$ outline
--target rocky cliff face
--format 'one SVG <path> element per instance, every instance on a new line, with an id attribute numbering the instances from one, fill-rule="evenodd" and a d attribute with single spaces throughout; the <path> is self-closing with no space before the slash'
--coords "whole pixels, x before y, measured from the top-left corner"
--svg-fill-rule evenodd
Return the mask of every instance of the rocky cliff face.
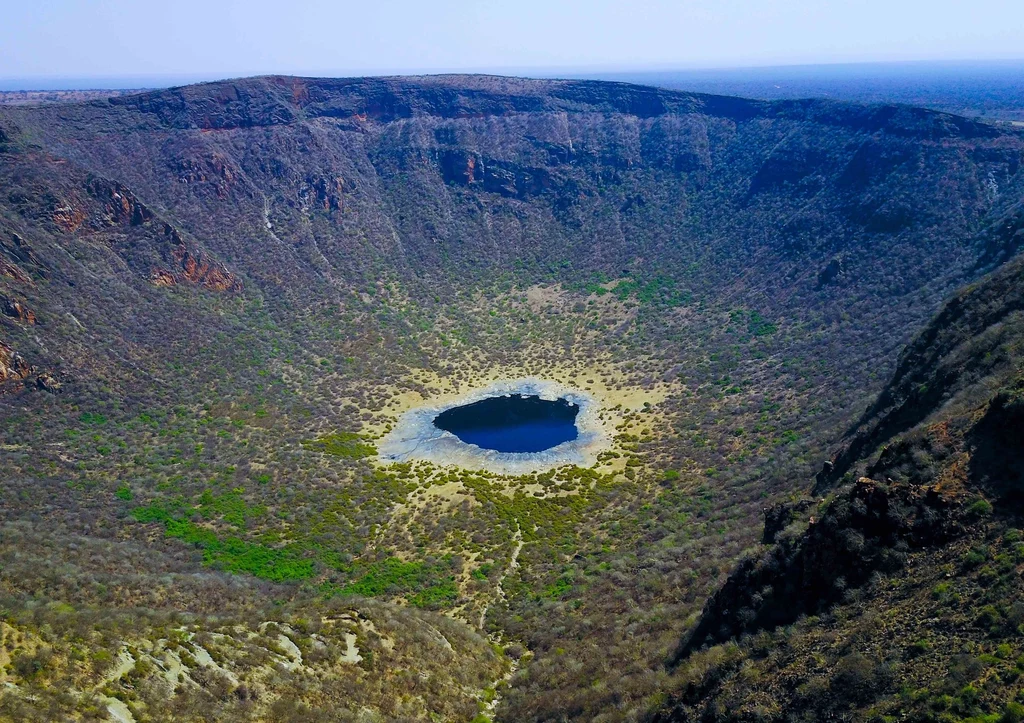
<path id="1" fill-rule="evenodd" d="M 32 325 L 36 324 L 36 317 L 34 312 L 18 299 L 0 295 L 0 311 L 7 316 L 26 324 Z"/>
<path id="2" fill-rule="evenodd" d="M 818 477 L 816 491 L 821 493 L 883 444 L 933 415 L 958 398 L 979 400 L 995 385 L 1008 383 L 1018 368 L 1016 344 L 1022 333 L 1022 314 L 1024 310 L 1024 264 L 1017 260 L 1000 269 L 984 282 L 970 286 L 958 292 L 900 356 L 895 375 L 849 435 L 848 440 Z"/>
<path id="3" fill-rule="evenodd" d="M 1022 369 L 1024 330 L 1021 320 L 1022 264 L 1018 259 L 955 296 L 901 356 L 897 372 L 837 458 L 818 478 L 818 493 L 833 490 L 830 499 L 766 509 L 765 541 L 771 544 L 742 562 L 707 603 L 702 615 L 669 662 L 674 669 L 700 665 L 707 648 L 741 640 L 739 651 L 714 675 L 688 684 L 653 720 L 749 720 L 752 692 L 738 674 L 750 636 L 794 625 L 793 647 L 814 646 L 828 669 L 823 674 L 778 658 L 759 666 L 759 703 L 794 712 L 813 710 L 862 719 L 867 709 L 912 711 L 911 720 L 930 720 L 918 707 L 950 707 L 958 711 L 1014 710 L 1013 690 L 993 689 L 987 700 L 937 702 L 921 692 L 918 699 L 895 700 L 888 696 L 924 677 L 933 689 L 961 691 L 956 682 L 964 650 L 984 650 L 988 641 L 1002 639 L 1001 629 L 987 620 L 981 600 L 1012 600 L 1018 592 L 1023 551 L 1014 547 L 1024 511 L 1024 450 L 1019 431 L 1024 420 Z M 839 622 L 859 613 L 885 615 L 901 629 L 899 635 L 868 634 Z M 854 666 L 851 655 L 858 655 L 856 685 L 878 679 L 859 693 L 843 687 L 843 665 Z M 953 581 L 968 590 L 992 588 L 989 596 L 975 592 L 971 603 L 958 596 L 952 603 L 943 596 Z M 906 576 L 933 581 L 931 591 L 911 587 L 896 595 L 888 593 Z M 1011 552 L 1000 557 L 991 551 L 1003 534 Z M 937 622 L 946 637 L 944 646 L 932 642 L 932 624 Z M 867 474 L 851 484 L 836 480 L 853 469 Z M 954 623 L 945 607 L 960 605 L 964 618 Z M 933 647 L 926 674 L 917 659 Z M 837 645 L 822 655 L 821 635 Z M 980 568 L 992 556 L 1001 566 Z M 990 606 L 996 620 L 1005 614 Z"/>
<path id="4" fill-rule="evenodd" d="M 816 614 L 839 602 L 849 591 L 865 584 L 874 573 L 895 574 L 903 567 L 907 551 L 941 545 L 965 533 L 964 490 L 950 491 L 934 486 L 920 486 L 862 478 L 810 520 L 805 533 L 780 540 L 763 555 L 745 560 L 730 576 L 728 582 L 709 600 L 699 623 L 682 644 L 672 660 L 676 664 L 703 646 L 718 644 L 746 633 L 793 623 L 802 615 Z"/>
<path id="5" fill-rule="evenodd" d="M 21 380 L 26 378 L 31 374 L 32 369 L 25 359 L 7 345 L 0 342 L 0 384 L 14 380 Z"/>
<path id="6" fill-rule="evenodd" d="M 1024 136 L 954 116 L 913 108 L 867 107 L 824 101 L 759 102 L 600 82 L 544 81 L 478 76 L 382 79 L 257 78 L 185 87 L 73 105 L 4 108 L 0 114 L 3 129 L 4 245 L 20 237 L 54 264 L 68 262 L 59 248 L 83 242 L 112 250 L 137 277 L 158 288 L 190 284 L 217 291 L 249 290 L 300 307 L 363 290 L 385 276 L 416 298 L 430 298 L 436 288 L 483 283 L 511 267 L 527 283 L 624 275 L 671 276 L 703 297 L 736 292 L 738 302 L 771 306 L 776 316 L 869 316 L 872 294 L 934 300 L 969 276 L 1024 189 L 1020 169 Z M 910 329 L 934 308 L 928 303 L 895 304 L 887 328 Z M 0 261 L 0 273 L 23 284 L 43 267 L 9 255 Z M 100 300 L 105 292 L 86 282 L 74 291 Z M 895 331 L 880 354 L 904 339 L 905 331 Z"/>

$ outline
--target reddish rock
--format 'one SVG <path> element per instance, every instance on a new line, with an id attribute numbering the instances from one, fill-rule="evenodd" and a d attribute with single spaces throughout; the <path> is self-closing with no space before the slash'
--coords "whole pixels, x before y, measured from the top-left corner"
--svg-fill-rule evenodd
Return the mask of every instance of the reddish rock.
<path id="1" fill-rule="evenodd" d="M 94 197 L 103 203 L 105 215 L 104 222 L 107 226 L 122 225 L 140 225 L 153 219 L 154 215 L 129 189 L 122 184 L 99 178 L 91 178 L 87 184 L 87 190 Z"/>
<path id="2" fill-rule="evenodd" d="M 16 299 L 12 299 L 5 296 L 0 295 L 0 311 L 9 317 L 14 318 L 24 323 L 35 325 L 36 321 L 36 317 L 33 311 Z"/>
<path id="3" fill-rule="evenodd" d="M 87 213 L 79 206 L 70 202 L 65 202 L 53 210 L 51 217 L 54 223 L 63 231 L 67 233 L 72 233 L 80 228 L 84 223 L 87 218 Z"/>
<path id="4" fill-rule="evenodd" d="M 201 185 L 205 184 L 213 187 L 218 197 L 227 197 L 236 180 L 236 175 L 230 164 L 228 158 L 218 153 L 181 159 L 175 164 L 179 182 L 188 185 Z"/>
<path id="5" fill-rule="evenodd" d="M 19 282 L 30 286 L 34 285 L 30 277 L 22 271 L 19 267 L 0 258 L 0 276 L 4 276 Z"/>
<path id="6" fill-rule="evenodd" d="M 340 210 L 343 206 L 344 181 L 341 177 L 329 178 L 322 176 L 316 176 L 308 179 L 308 190 L 303 189 L 307 197 L 312 196 L 312 203 L 323 210 L 328 211 Z"/>
<path id="7" fill-rule="evenodd" d="M 12 380 L 25 379 L 31 374 L 32 368 L 22 356 L 14 351 L 13 349 L 0 341 L 0 383 L 6 382 Z"/>
<path id="8" fill-rule="evenodd" d="M 217 291 L 227 291 L 237 289 L 240 285 L 237 280 L 226 270 L 207 261 L 201 253 L 191 250 L 183 244 L 175 249 L 173 253 L 175 259 L 180 263 L 183 277 L 191 283 L 204 286 Z"/>
<path id="9" fill-rule="evenodd" d="M 241 283 L 226 269 L 208 260 L 203 253 L 190 247 L 176 228 L 165 222 L 163 231 L 169 241 L 175 244 L 170 256 L 177 268 L 170 270 L 159 268 L 151 270 L 150 282 L 158 286 L 170 286 L 182 281 L 201 286 L 217 291 L 234 291 L 241 288 Z"/>
<path id="10" fill-rule="evenodd" d="M 170 271 L 163 269 L 155 269 L 151 272 L 150 281 L 153 285 L 160 287 L 167 287 L 175 285 L 176 281 L 173 275 Z"/>
<path id="11" fill-rule="evenodd" d="M 308 84 L 301 79 L 292 79 L 292 103 L 297 106 L 302 107 L 309 103 L 310 98 Z"/>

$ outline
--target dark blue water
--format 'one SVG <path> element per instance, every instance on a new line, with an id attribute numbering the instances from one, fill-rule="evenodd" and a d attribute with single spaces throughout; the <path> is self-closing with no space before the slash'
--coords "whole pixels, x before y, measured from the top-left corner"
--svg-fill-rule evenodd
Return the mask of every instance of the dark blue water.
<path id="1" fill-rule="evenodd" d="M 434 426 L 454 434 L 464 442 L 495 451 L 525 453 L 542 451 L 579 437 L 575 421 L 580 407 L 563 399 L 551 401 L 535 396 L 512 395 L 505 397 L 494 397 L 444 411 L 434 419 Z"/>

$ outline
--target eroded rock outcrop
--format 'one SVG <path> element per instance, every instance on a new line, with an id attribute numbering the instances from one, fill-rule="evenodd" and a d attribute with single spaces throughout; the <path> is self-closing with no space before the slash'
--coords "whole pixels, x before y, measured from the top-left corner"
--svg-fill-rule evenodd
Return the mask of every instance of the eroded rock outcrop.
<path id="1" fill-rule="evenodd" d="M 62 382 L 53 374 L 49 372 L 43 372 L 36 377 L 36 388 L 51 394 L 57 394 L 61 393 L 63 386 Z"/>
<path id="2" fill-rule="evenodd" d="M 207 260 L 200 252 L 193 251 L 183 245 L 176 248 L 174 252 L 174 258 L 180 262 L 183 276 L 191 283 L 219 291 L 227 291 L 237 288 L 239 284 L 229 272 Z"/>
<path id="3" fill-rule="evenodd" d="M 322 175 L 311 175 L 300 189 L 300 197 L 310 205 L 324 211 L 334 211 L 341 210 L 344 205 L 343 195 L 345 191 L 345 183 L 342 177 L 330 177 Z"/>
<path id="4" fill-rule="evenodd" d="M 26 285 L 33 285 L 31 278 L 26 274 L 16 265 L 0 258 L 0 275 Z"/>
<path id="5" fill-rule="evenodd" d="M 103 204 L 103 223 L 108 226 L 121 225 L 129 225 L 136 226 L 152 220 L 154 216 L 153 212 L 147 207 L 125 186 L 119 183 L 100 178 L 91 178 L 86 185 L 87 189 L 91 195 Z"/>
<path id="6" fill-rule="evenodd" d="M 32 368 L 24 358 L 4 342 L 0 341 L 0 384 L 14 380 L 22 380 L 27 378 L 32 372 Z"/>
<path id="7" fill-rule="evenodd" d="M 77 199 L 66 199 L 57 204 L 51 212 L 51 220 L 59 229 L 65 233 L 73 233 L 79 230 L 84 224 L 88 217 L 87 211 Z"/>
<path id="8" fill-rule="evenodd" d="M 0 312 L 9 317 L 26 324 L 33 325 L 36 323 L 36 314 L 22 302 L 17 299 L 8 297 L 0 294 Z"/>
<path id="9" fill-rule="evenodd" d="M 182 283 L 200 286 L 220 292 L 241 290 L 241 282 L 225 268 L 211 260 L 208 255 L 197 249 L 172 225 L 165 223 L 163 229 L 163 236 L 172 245 L 164 257 L 169 266 L 150 268 L 149 280 L 154 286 L 167 287 Z"/>
<path id="10" fill-rule="evenodd" d="M 11 233 L 9 239 L 0 234 L 0 274 L 27 284 L 32 285 L 31 278 L 19 268 L 17 264 L 23 264 L 30 268 L 32 272 L 44 278 L 48 275 L 47 267 L 29 244 L 17 233 Z"/>
<path id="11" fill-rule="evenodd" d="M 176 174 L 179 183 L 209 190 L 220 199 L 229 196 L 232 188 L 237 180 L 238 172 L 227 157 L 217 152 L 210 152 L 203 149 L 197 149 L 194 153 L 178 159 L 173 164 L 173 169 Z"/>
<path id="12" fill-rule="evenodd" d="M 152 269 L 150 276 L 150 282 L 154 285 L 160 287 L 168 287 L 176 285 L 176 280 L 172 272 L 164 269 Z"/>
<path id="13" fill-rule="evenodd" d="M 485 158 L 476 153 L 462 149 L 443 149 L 437 152 L 437 162 L 443 180 L 447 183 L 468 187 L 477 187 L 488 193 L 495 193 L 508 198 L 524 198 L 537 195 L 549 189 L 553 189 L 556 185 L 549 170 L 539 167 L 531 167 L 490 158 Z"/>

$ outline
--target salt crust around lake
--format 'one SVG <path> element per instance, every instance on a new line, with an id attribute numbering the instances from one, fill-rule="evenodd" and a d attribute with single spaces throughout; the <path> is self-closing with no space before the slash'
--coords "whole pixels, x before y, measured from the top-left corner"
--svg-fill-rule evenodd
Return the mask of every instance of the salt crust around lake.
<path id="1" fill-rule="evenodd" d="M 439 405 L 418 407 L 403 414 L 392 431 L 385 436 L 378 445 L 379 458 L 388 462 L 426 461 L 438 464 L 509 475 L 524 475 L 566 465 L 591 466 L 596 462 L 597 454 L 609 445 L 598 415 L 598 403 L 591 395 L 560 383 L 532 378 L 496 382 Z M 485 449 L 464 442 L 452 433 L 438 428 L 433 423 L 437 415 L 449 409 L 491 398 L 518 394 L 553 401 L 562 398 L 578 406 L 579 410 L 575 422 L 579 433 L 577 438 L 540 452 L 512 453 Z"/>

